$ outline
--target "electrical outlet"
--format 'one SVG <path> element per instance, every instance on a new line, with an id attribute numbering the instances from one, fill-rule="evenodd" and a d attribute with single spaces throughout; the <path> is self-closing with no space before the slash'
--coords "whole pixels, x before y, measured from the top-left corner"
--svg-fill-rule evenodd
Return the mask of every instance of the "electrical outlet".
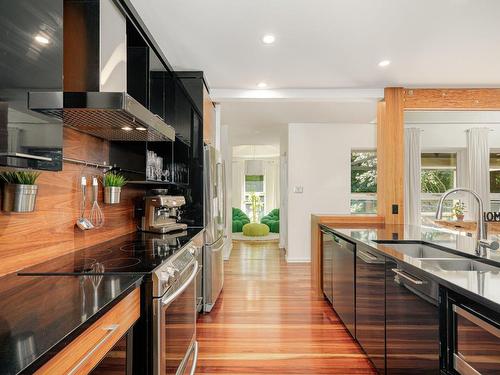
<path id="1" fill-rule="evenodd" d="M 296 186 L 293 188 L 293 192 L 298 194 L 302 194 L 303 192 L 303 186 Z"/>
<path id="2" fill-rule="evenodd" d="M 397 204 L 393 204 L 392 207 L 392 214 L 398 214 L 398 206 Z"/>

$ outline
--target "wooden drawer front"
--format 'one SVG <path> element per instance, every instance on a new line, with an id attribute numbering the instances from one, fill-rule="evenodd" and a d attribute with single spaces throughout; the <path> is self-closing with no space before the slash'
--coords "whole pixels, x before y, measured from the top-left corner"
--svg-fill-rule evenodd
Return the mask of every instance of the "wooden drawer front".
<path id="1" fill-rule="evenodd" d="M 137 288 L 116 305 L 108 312 L 97 321 L 36 372 L 37 375 L 48 374 L 52 375 L 61 374 L 75 375 L 78 374 L 87 374 L 104 358 L 106 354 L 128 330 L 140 316 L 140 289 Z"/>

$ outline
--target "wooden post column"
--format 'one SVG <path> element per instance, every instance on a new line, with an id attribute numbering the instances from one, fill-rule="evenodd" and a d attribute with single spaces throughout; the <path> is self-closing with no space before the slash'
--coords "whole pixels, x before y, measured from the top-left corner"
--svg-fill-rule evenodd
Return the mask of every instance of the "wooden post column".
<path id="1" fill-rule="evenodd" d="M 378 103 L 377 112 L 377 207 L 378 215 L 384 217 L 386 224 L 404 224 L 404 92 L 403 88 L 386 88 L 384 92 L 384 100 Z"/>

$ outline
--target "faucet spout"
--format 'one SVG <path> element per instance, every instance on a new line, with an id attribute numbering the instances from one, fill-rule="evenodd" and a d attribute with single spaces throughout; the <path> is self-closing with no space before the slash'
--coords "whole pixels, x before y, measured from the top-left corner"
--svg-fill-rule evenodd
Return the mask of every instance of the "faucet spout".
<path id="1" fill-rule="evenodd" d="M 442 219 L 442 215 L 444 202 L 446 198 L 450 195 L 454 193 L 461 192 L 465 192 L 470 194 L 476 199 L 478 207 L 477 210 L 477 236 L 478 246 L 476 250 L 479 254 L 481 247 L 488 247 L 495 250 L 495 247 L 498 248 L 498 243 L 490 247 L 488 244 L 485 225 L 483 216 L 484 208 L 483 200 L 478 193 L 470 189 L 464 188 L 455 188 L 446 191 L 440 198 L 435 216 L 437 220 Z"/>

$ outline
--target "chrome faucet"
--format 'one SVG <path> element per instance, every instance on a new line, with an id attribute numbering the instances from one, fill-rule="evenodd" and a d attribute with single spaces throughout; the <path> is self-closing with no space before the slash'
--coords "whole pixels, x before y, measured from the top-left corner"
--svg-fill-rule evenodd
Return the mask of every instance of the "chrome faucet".
<path id="1" fill-rule="evenodd" d="M 484 209 L 484 205 L 482 199 L 477 192 L 470 189 L 464 188 L 455 188 L 446 191 L 441 197 L 438 203 L 438 207 L 436 213 L 436 219 L 438 220 L 442 219 L 442 215 L 444 200 L 450 195 L 457 192 L 465 192 L 469 193 L 474 197 L 475 197 L 478 204 L 477 227 L 477 241 L 476 252 L 479 256 L 481 252 L 481 248 L 488 248 L 492 250 L 497 250 L 500 246 L 497 241 L 487 241 L 487 234 L 483 215 Z"/>

